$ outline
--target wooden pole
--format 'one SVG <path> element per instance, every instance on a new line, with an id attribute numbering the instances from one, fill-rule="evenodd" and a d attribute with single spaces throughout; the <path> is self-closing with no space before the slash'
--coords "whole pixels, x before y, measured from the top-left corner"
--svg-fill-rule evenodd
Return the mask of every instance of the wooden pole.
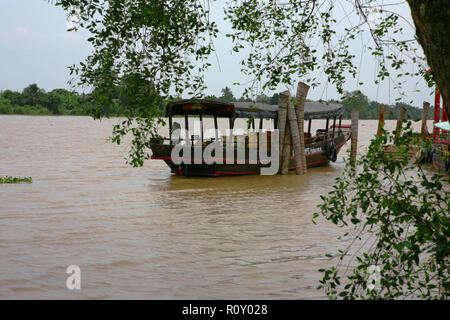
<path id="1" fill-rule="evenodd" d="M 306 173 L 302 171 L 302 165 L 301 150 L 304 149 L 304 142 L 302 147 L 301 143 L 296 113 L 296 111 L 293 102 L 290 98 L 288 101 L 288 115 L 289 123 L 294 151 L 294 157 L 296 168 L 296 174 L 302 174 Z"/>
<path id="2" fill-rule="evenodd" d="M 282 159 L 280 172 L 284 175 L 288 174 L 289 167 L 290 163 L 291 153 L 291 132 L 289 123 L 286 123 L 285 129 L 285 133 L 283 143 L 284 144 L 283 149 Z"/>
<path id="3" fill-rule="evenodd" d="M 335 137 L 336 122 L 336 117 L 333 117 L 333 125 L 332 136 L 334 140 Z"/>
<path id="4" fill-rule="evenodd" d="M 307 168 L 305 149 L 304 126 L 304 107 L 306 102 L 306 98 L 310 87 L 303 82 L 299 82 L 297 86 L 296 99 L 295 109 L 297 118 L 298 128 L 299 133 L 300 137 L 300 164 L 301 166 L 299 174 L 306 174 Z"/>
<path id="5" fill-rule="evenodd" d="M 352 109 L 351 112 L 351 160 L 354 162 L 356 160 L 357 152 L 358 129 L 358 125 L 359 111 L 355 109 Z"/>
<path id="6" fill-rule="evenodd" d="M 424 101 L 423 104 L 422 121 L 421 129 L 421 133 L 424 135 L 426 135 L 426 133 L 427 121 L 430 104 L 430 103 Z"/>
<path id="7" fill-rule="evenodd" d="M 406 112 L 406 108 L 404 107 L 400 107 L 400 108 L 397 120 L 396 131 L 395 138 L 398 138 L 400 135 L 402 129 L 402 125 Z"/>
<path id="8" fill-rule="evenodd" d="M 186 139 L 186 143 L 187 145 L 190 139 L 189 134 L 189 121 L 188 114 L 185 114 L 185 125 Z"/>
<path id="9" fill-rule="evenodd" d="M 214 119 L 215 133 L 215 138 L 217 142 L 219 140 L 218 131 L 218 124 L 217 117 L 218 116 L 214 115 Z"/>
<path id="10" fill-rule="evenodd" d="M 290 95 L 289 91 L 285 91 L 281 93 L 280 92 L 279 99 L 278 118 L 277 125 L 279 132 L 279 150 L 280 162 L 278 163 L 282 164 L 283 162 L 283 157 L 284 153 L 283 153 L 285 138 L 284 139 L 286 127 L 287 114 L 287 110 L 289 95 Z"/>
<path id="11" fill-rule="evenodd" d="M 171 108 L 169 108 L 169 143 L 171 146 L 172 142 L 172 115 Z"/>
<path id="12" fill-rule="evenodd" d="M 200 117 L 201 133 L 201 142 L 203 146 L 204 137 L 203 126 L 203 117 L 202 113 L 200 113 Z"/>
<path id="13" fill-rule="evenodd" d="M 383 136 L 382 135 L 382 129 L 383 129 L 385 124 L 385 120 L 386 106 L 382 104 L 379 107 L 379 120 L 378 124 L 377 137 Z"/>

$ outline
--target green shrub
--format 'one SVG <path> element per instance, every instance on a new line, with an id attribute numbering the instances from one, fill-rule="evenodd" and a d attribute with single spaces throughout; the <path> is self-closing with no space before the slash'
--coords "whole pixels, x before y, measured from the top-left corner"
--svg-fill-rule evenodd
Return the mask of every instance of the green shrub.
<path id="1" fill-rule="evenodd" d="M 372 141 L 367 153 L 359 158 L 353 168 L 350 160 L 347 160 L 347 167 L 341 176 L 337 178 L 332 190 L 327 196 L 321 196 L 320 215 L 340 227 L 353 228 L 339 239 L 346 248 L 328 256 L 340 258 L 336 266 L 318 270 L 324 275 L 318 288 L 325 291 L 329 298 L 358 299 L 401 299 L 410 298 L 433 299 L 448 299 L 450 292 L 450 242 L 450 178 L 435 172 L 424 170 L 421 164 L 413 164 L 408 155 L 409 147 L 422 142 L 409 130 L 412 123 L 408 122 L 407 129 L 403 135 L 396 140 L 393 135 L 385 135 Z M 383 146 L 388 143 L 396 145 L 399 151 L 395 156 L 385 153 Z M 320 213 L 315 213 L 313 221 L 318 217 Z"/>

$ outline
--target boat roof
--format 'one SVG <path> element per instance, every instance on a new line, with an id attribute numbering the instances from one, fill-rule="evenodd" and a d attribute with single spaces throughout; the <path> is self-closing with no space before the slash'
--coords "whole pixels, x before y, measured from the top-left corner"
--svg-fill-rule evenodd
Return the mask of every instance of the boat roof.
<path id="1" fill-rule="evenodd" d="M 450 131 L 450 125 L 449 121 L 444 121 L 446 122 L 439 122 L 434 124 L 435 127 L 441 129 L 445 131 Z"/>
<path id="2" fill-rule="evenodd" d="M 215 100 L 182 100 L 171 103 L 167 106 L 165 116 L 184 115 L 209 115 L 221 117 L 244 118 L 248 118 L 252 117 L 259 118 L 267 118 L 276 119 L 278 115 L 278 105 L 272 105 L 260 103 L 246 102 L 226 102 Z M 304 119 L 307 120 L 311 119 L 328 118 L 342 115 L 344 112 L 344 108 L 341 104 L 322 102 L 305 102 L 305 110 Z"/>

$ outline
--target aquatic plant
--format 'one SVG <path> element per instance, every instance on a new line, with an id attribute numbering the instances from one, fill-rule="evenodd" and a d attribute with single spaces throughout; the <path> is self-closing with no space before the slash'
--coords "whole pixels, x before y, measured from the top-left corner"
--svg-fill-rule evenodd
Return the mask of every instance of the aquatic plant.
<path id="1" fill-rule="evenodd" d="M 0 177 L 0 184 L 8 184 L 24 182 L 28 183 L 32 183 L 32 177 L 18 177 L 6 176 L 4 177 Z"/>

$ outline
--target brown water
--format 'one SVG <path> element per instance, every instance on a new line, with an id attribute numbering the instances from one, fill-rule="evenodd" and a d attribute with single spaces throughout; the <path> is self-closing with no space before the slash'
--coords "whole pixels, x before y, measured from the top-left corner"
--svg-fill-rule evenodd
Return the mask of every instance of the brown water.
<path id="1" fill-rule="evenodd" d="M 33 176 L 33 184 L 0 185 L 0 298 L 12 299 L 83 298 L 92 299 L 131 298 L 144 299 L 285 299 L 324 298 L 323 292 L 316 290 L 320 277 L 319 268 L 331 266 L 326 254 L 344 246 L 335 239 L 343 231 L 320 218 L 315 226 L 311 220 L 322 195 L 329 191 L 336 176 L 343 170 L 345 149 L 331 166 L 312 169 L 304 176 L 256 176 L 201 178 L 172 176 L 164 162 L 158 160 L 148 161 L 143 168 L 132 168 L 124 163 L 125 146 L 118 146 L 106 141 L 116 120 L 98 122 L 86 117 L 56 117 L 0 116 L 0 175 Z M 360 121 L 359 136 L 360 153 L 367 146 L 377 127 L 377 121 Z M 73 264 L 81 267 L 81 290 L 66 290 L 66 268 Z M 393 129 L 396 121 L 387 121 L 387 129 Z M 316 120 L 314 129 L 325 125 Z"/>

